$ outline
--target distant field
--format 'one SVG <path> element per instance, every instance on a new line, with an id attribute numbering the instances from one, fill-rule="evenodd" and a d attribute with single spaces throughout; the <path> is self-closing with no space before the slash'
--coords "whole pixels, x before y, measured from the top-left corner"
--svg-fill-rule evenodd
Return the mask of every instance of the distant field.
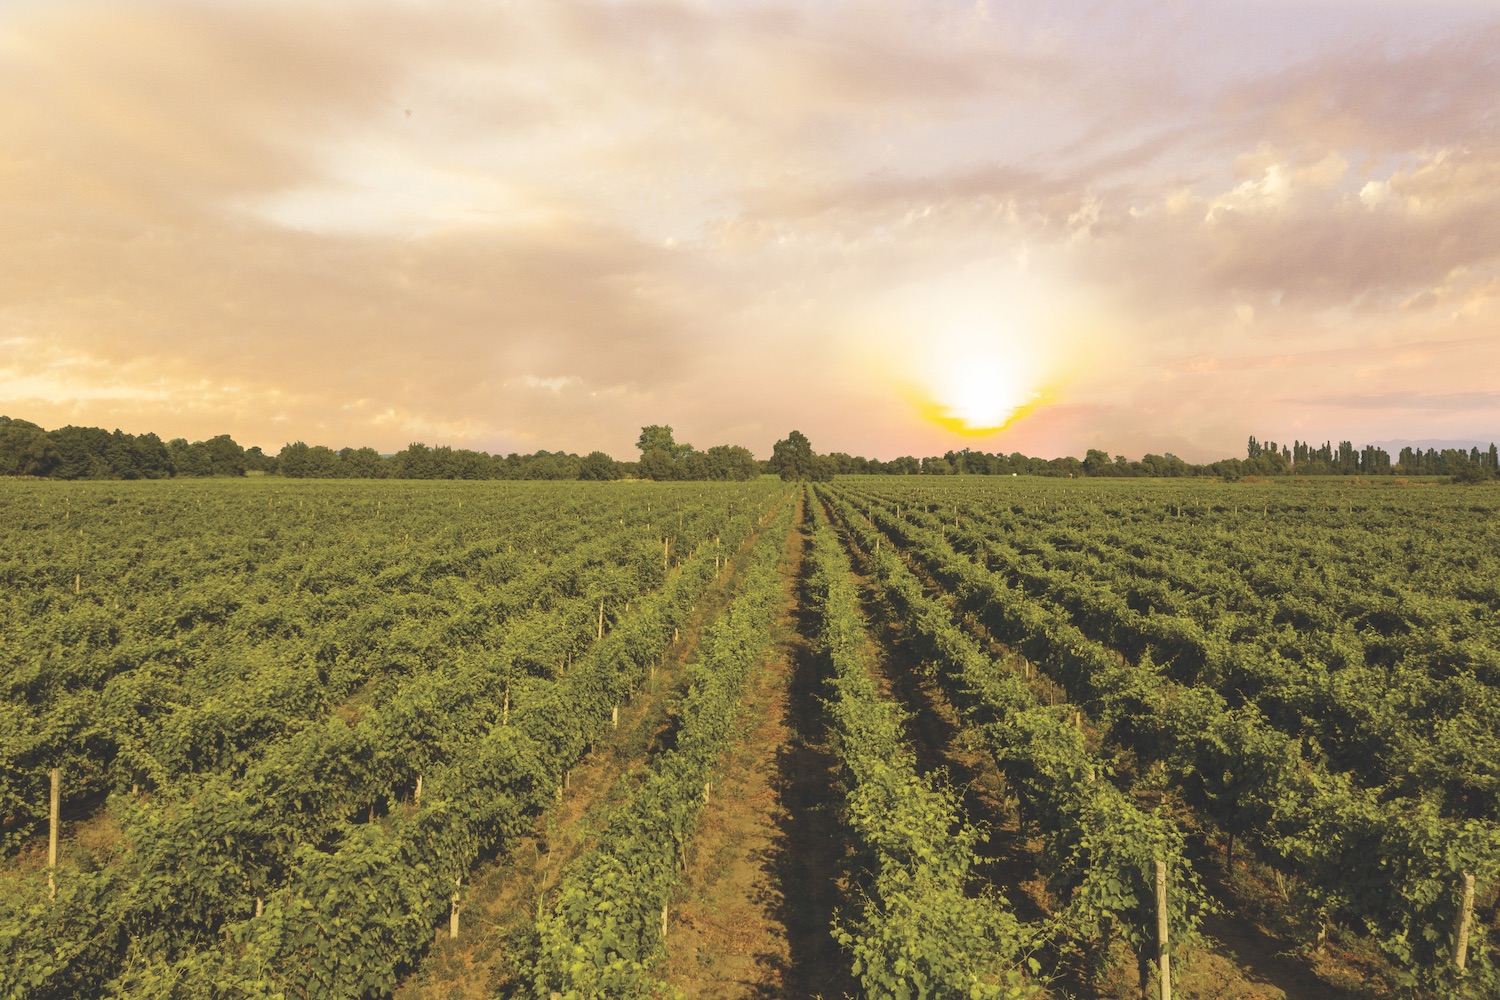
<path id="1" fill-rule="evenodd" d="M 1164 866 L 1179 996 L 1497 996 L 1494 950 L 1500 831 L 1500 488 L 1381 480 L 1247 482 L 953 477 L 842 477 L 835 484 L 315 481 L 7 482 L 0 491 L 0 666 L 0 996 L 658 996 L 672 984 L 692 995 L 1128 996 L 1157 976 L 1157 862 Z M 51 769 L 61 774 L 60 862 L 47 868 Z M 725 826 L 735 812 L 771 831 L 755 857 Z M 1474 876 L 1462 973 L 1454 967 L 1468 875 Z M 739 937 L 705 926 L 734 907 L 748 907 Z"/>

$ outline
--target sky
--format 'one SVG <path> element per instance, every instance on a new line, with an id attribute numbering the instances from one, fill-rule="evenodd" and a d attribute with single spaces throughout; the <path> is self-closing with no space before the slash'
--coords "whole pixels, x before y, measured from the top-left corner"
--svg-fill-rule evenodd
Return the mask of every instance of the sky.
<path id="1" fill-rule="evenodd" d="M 963 448 L 1044 455 L 1175 453 L 1194 461 L 1243 454 L 1245 439 L 1474 441 L 1500 439 L 1500 4 L 1412 0 L 1123 0 L 1119 2 L 676 2 L 333 0 L 3 0 L 0 20 L 0 412 L 51 427 L 72 423 L 198 439 L 224 433 L 273 453 L 288 441 L 397 450 L 414 441 L 495 451 L 600 450 L 631 459 L 641 425 L 671 424 L 680 443 L 745 445 L 762 457 L 794 427 L 819 449 L 886 458 Z"/>

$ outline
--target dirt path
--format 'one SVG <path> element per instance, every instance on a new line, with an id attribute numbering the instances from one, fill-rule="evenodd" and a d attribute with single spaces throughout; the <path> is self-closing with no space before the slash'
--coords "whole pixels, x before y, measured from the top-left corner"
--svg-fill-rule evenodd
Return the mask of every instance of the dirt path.
<path id="1" fill-rule="evenodd" d="M 847 859 L 836 806 L 836 762 L 827 748 L 820 703 L 825 674 L 810 642 L 814 624 L 803 594 L 803 560 L 809 537 L 805 511 L 788 539 L 786 607 L 778 622 L 775 652 L 759 674 L 742 717 L 742 734 L 730 752 L 690 854 L 686 898 L 667 940 L 668 957 L 656 973 L 690 998 L 837 998 L 853 993 L 855 986 L 829 929 L 847 878 Z"/>
<path id="2" fill-rule="evenodd" d="M 642 764 L 670 725 L 670 707 L 678 695 L 684 665 L 693 657 L 704 629 L 718 619 L 734 593 L 740 568 L 754 540 L 752 535 L 726 571 L 707 590 L 655 679 L 621 707 L 620 725 L 573 770 L 562 802 L 537 818 L 534 829 L 498 858 L 481 864 L 474 873 L 457 940 L 449 939 L 445 925 L 438 931 L 433 947 L 395 993 L 397 1000 L 481 1000 L 519 992 L 521 973 L 514 960 L 535 923 L 537 900 L 555 884 L 566 864 L 592 845 L 595 817 L 619 802 L 622 776 Z"/>

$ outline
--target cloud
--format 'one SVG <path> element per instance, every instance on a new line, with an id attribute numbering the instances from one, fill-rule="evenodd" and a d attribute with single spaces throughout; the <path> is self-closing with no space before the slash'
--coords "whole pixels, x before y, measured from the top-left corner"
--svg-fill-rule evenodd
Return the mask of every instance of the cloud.
<path id="1" fill-rule="evenodd" d="M 1494 338 L 1500 155 L 1492 95 L 1500 90 L 1493 18 L 1396 3 L 1369 14 L 1370 43 L 1320 8 L 1270 20 L 1243 12 L 1123 4 L 1088 20 L 1083 3 L 1034 8 L 1000 5 L 565 2 L 534 5 L 182 2 L 14 4 L 0 21 L 0 229 L 0 407 L 43 423 L 90 422 L 199 438 L 224 431 L 273 449 L 290 437 L 393 449 L 419 438 L 469 447 L 630 451 L 638 426 L 665 421 L 702 446 L 734 439 L 763 453 L 793 425 L 825 447 L 879 454 L 974 446 L 1054 452 L 1171 450 L 1210 458 L 1254 430 L 1325 418 L 1373 428 L 1380 409 L 1357 403 L 1398 385 L 1430 394 L 1462 372 L 1444 391 L 1473 394 Z M 994 408 L 989 381 L 1016 397 L 1054 399 L 1000 435 L 969 443 L 924 420 L 905 392 L 915 371 L 934 385 L 959 385 L 975 413 Z M 964 377 L 963 344 L 975 344 L 993 378 Z M 1389 413 L 1409 422 L 1426 411 L 1394 400 Z M 1432 22 L 1416 43 L 1396 29 Z"/>
<path id="2" fill-rule="evenodd" d="M 1493 413 L 1500 412 L 1500 392 L 1493 391 L 1465 392 L 1414 392 L 1389 391 L 1376 394 L 1328 394 L 1318 400 L 1320 405 L 1356 409 L 1379 410 L 1420 411 L 1443 413 L 1460 412 L 1474 412 Z"/>

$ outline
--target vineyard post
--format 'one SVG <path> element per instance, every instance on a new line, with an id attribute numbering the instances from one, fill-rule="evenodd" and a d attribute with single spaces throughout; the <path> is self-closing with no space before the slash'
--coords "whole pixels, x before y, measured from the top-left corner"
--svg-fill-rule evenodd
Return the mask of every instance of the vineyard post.
<path id="1" fill-rule="evenodd" d="M 664 942 L 667 935 L 668 923 L 668 906 L 664 902 L 661 913 L 661 935 Z"/>
<path id="2" fill-rule="evenodd" d="M 602 640 L 604 615 L 604 601 L 601 597 L 598 614 L 597 640 Z"/>
<path id="3" fill-rule="evenodd" d="M 1155 878 L 1157 913 L 1158 959 L 1161 1000 L 1171 1000 L 1168 922 L 1166 863 L 1158 859 L 1155 864 Z"/>
<path id="4" fill-rule="evenodd" d="M 459 889 L 461 885 L 461 875 L 455 878 L 455 890 L 451 897 L 450 920 L 450 939 L 457 939 L 459 932 L 459 916 L 460 904 Z"/>
<path id="5" fill-rule="evenodd" d="M 507 682 L 504 695 L 502 721 L 502 725 L 508 725 L 508 720 L 510 704 L 510 683 L 508 679 Z"/>
<path id="6" fill-rule="evenodd" d="M 668 540 L 665 536 L 663 539 L 663 565 L 664 573 L 668 568 Z"/>
<path id="7" fill-rule="evenodd" d="M 1473 911 L 1475 883 L 1475 875 L 1465 872 L 1463 876 L 1462 897 L 1455 934 L 1454 963 L 1459 970 L 1464 970 L 1466 966 L 1469 934 Z"/>
<path id="8" fill-rule="evenodd" d="M 612 729 L 618 729 L 619 719 L 619 706 L 617 702 L 612 709 Z"/>
<path id="9" fill-rule="evenodd" d="M 419 774 L 416 779 L 414 794 L 414 807 L 420 810 L 423 784 L 423 776 Z"/>
<path id="10" fill-rule="evenodd" d="M 50 814 L 48 860 L 48 879 L 50 898 L 55 900 L 56 890 L 54 875 L 57 864 L 59 836 L 61 788 L 61 769 L 55 766 L 50 772 Z"/>

